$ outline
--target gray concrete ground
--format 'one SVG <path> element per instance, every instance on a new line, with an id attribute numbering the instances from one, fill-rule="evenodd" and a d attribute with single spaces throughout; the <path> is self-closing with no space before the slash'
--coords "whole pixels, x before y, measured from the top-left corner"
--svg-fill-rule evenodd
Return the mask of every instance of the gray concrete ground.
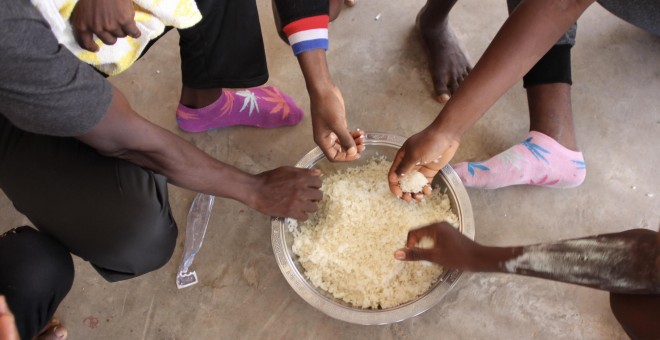
<path id="1" fill-rule="evenodd" d="M 618 339 L 627 338 L 609 310 L 607 293 L 576 286 L 514 276 L 483 274 L 466 276 L 443 302 L 420 316 L 389 326 L 359 326 L 331 319 L 304 302 L 290 287 L 277 267 L 271 248 L 269 218 L 226 198 L 216 200 L 207 236 L 194 265 L 201 278 L 201 284 L 178 291 L 173 280 L 182 254 L 183 228 L 194 193 L 171 186 L 171 204 L 180 228 L 179 244 L 170 262 L 162 269 L 130 281 L 108 284 L 85 261 L 75 258 L 76 276 L 74 286 L 56 314 L 69 327 L 70 339 L 398 339 L 508 339 L 517 338 Z M 639 227 L 654 229 L 660 225 L 660 155 L 656 148 L 660 141 L 660 39 L 617 19 L 596 4 L 580 20 L 577 45 L 573 50 L 573 101 L 578 141 L 589 167 L 586 182 L 576 189 L 560 190 L 529 187 L 513 187 L 494 191 L 469 190 L 476 221 L 476 240 L 489 245 L 527 244 Z M 433 101 L 424 52 L 414 29 L 414 19 L 424 0 L 397 1 L 363 0 L 356 7 L 347 9 L 331 27 L 331 47 L 328 53 L 333 78 L 343 91 L 351 127 L 409 136 L 425 127 L 442 107 Z M 174 113 L 180 90 L 180 80 L 177 32 L 171 32 L 129 71 L 110 80 L 126 94 L 135 109 L 149 119 L 177 133 L 218 158 L 254 173 L 284 165 L 292 165 L 314 146 L 309 113 L 299 126 L 272 130 L 238 127 L 187 135 L 177 129 Z M 525 93 L 520 84 L 507 93 L 465 137 L 454 161 L 485 159 L 520 141 L 527 134 L 528 118 Z M 470 0 L 458 2 L 450 20 L 475 63 L 507 15 L 504 1 L 488 2 Z M 268 83 L 288 92 L 308 113 L 309 104 L 300 70 L 288 46 L 281 42 L 274 31 L 270 0 L 259 0 L 271 77 Z M 0 231 L 28 223 L 3 195 L 0 199 Z"/>

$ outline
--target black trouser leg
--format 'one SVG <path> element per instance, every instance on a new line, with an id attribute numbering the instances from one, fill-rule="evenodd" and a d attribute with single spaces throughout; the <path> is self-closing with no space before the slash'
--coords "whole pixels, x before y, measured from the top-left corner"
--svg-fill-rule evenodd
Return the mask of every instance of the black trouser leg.
<path id="1" fill-rule="evenodd" d="M 12 230 L 0 236 L 0 294 L 5 295 L 9 306 L 15 317 L 21 339 L 30 339 L 42 329 L 52 317 L 57 307 L 67 294 L 72 286 L 74 275 L 74 269 L 71 255 L 59 242 L 45 234 L 28 227 L 21 227 Z"/>
<path id="2" fill-rule="evenodd" d="M 220 88 L 244 88 L 262 85 L 268 80 L 268 75 L 266 59 L 256 2 L 255 0 L 195 0 L 203 18 L 199 23 L 190 28 L 179 30 L 182 77 L 183 84 L 188 87 L 197 89 Z"/>
<path id="3" fill-rule="evenodd" d="M 18 210 L 29 218 L 36 228 L 61 242 L 67 250 L 92 263 L 102 276 L 109 281 L 114 281 L 131 278 L 159 268 L 169 260 L 175 245 L 177 233 L 176 225 L 171 216 L 168 200 L 166 178 L 120 159 L 102 156 L 91 148 L 75 139 L 38 135 L 19 130 L 0 115 L 0 186 Z"/>

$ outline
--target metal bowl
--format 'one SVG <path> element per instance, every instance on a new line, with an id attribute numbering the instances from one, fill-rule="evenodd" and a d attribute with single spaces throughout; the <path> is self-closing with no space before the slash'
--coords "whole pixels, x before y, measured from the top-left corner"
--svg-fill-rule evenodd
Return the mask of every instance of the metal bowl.
<path id="1" fill-rule="evenodd" d="M 311 305 L 331 317 L 351 323 L 367 325 L 387 324 L 401 321 L 420 314 L 439 303 L 442 299 L 457 282 L 461 275 L 461 271 L 445 269 L 440 278 L 426 293 L 407 303 L 387 309 L 362 309 L 335 298 L 329 293 L 313 285 L 304 275 L 304 269 L 291 249 L 293 242 L 293 236 L 289 229 L 290 224 L 296 225 L 297 221 L 292 219 L 272 218 L 272 244 L 275 256 L 282 273 L 295 292 Z M 297 167 L 321 169 L 324 174 L 331 174 L 341 169 L 363 165 L 375 155 L 383 155 L 392 162 L 397 151 L 405 141 L 404 137 L 386 133 L 365 133 L 365 150 L 359 160 L 349 163 L 333 163 L 328 161 L 321 150 L 317 147 L 304 156 L 296 165 Z M 459 224 L 458 229 L 469 238 L 474 239 L 475 231 L 472 208 L 466 191 L 459 177 L 448 164 L 436 176 L 433 181 L 433 187 L 445 190 L 451 203 L 452 210 L 458 217 Z"/>

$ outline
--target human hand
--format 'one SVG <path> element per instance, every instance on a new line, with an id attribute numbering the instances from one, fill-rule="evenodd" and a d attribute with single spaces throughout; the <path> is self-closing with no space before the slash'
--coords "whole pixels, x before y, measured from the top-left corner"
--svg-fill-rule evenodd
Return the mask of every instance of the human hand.
<path id="1" fill-rule="evenodd" d="M 310 94 L 312 121 L 314 140 L 324 153 L 328 160 L 335 162 L 344 162 L 356 160 L 360 157 L 360 153 L 365 149 L 363 132 L 359 130 L 352 132 L 348 130 L 345 115 L 344 101 L 340 91 L 336 86 L 332 85 L 328 90 L 315 94 Z"/>
<path id="2" fill-rule="evenodd" d="M 136 24 L 134 19 L 135 11 L 132 0 L 79 0 L 75 6 L 70 18 L 71 23 L 74 36 L 78 44 L 83 48 L 92 52 L 98 51 L 99 47 L 94 41 L 94 34 L 106 45 L 112 45 L 116 43 L 117 39 L 129 36 L 136 38 L 140 37 L 141 33 Z"/>
<path id="3" fill-rule="evenodd" d="M 318 208 L 316 203 L 322 199 L 323 194 L 320 189 L 322 182 L 320 178 L 321 172 L 317 169 L 304 169 L 292 167 L 281 167 L 276 169 L 264 172 L 257 175 L 257 185 L 254 193 L 256 196 L 251 206 L 262 213 L 268 215 L 278 217 L 291 217 L 303 222 L 308 218 L 307 214 L 315 212 Z"/>
<path id="4" fill-rule="evenodd" d="M 19 336 L 15 321 L 14 315 L 10 311 L 4 296 L 0 295 L 0 339 L 7 340 L 19 340 Z"/>
<path id="5" fill-rule="evenodd" d="M 394 254 L 396 259 L 406 261 L 414 261 L 423 260 L 430 261 L 449 268 L 461 270 L 474 270 L 479 259 L 478 252 L 482 246 L 473 241 L 464 235 L 450 224 L 446 222 L 440 222 L 416 229 L 410 230 L 407 237 L 406 247 L 396 250 Z M 417 245 L 423 237 L 429 237 L 433 242 L 432 248 L 418 248 Z"/>
<path id="6" fill-rule="evenodd" d="M 425 195 L 431 194 L 431 190 L 430 186 L 426 186 L 421 193 L 404 193 L 399 186 L 399 182 L 401 178 L 413 170 L 417 170 L 425 176 L 430 184 L 434 177 L 453 157 L 459 145 L 459 138 L 455 135 L 447 133 L 440 133 L 429 128 L 427 128 L 409 138 L 398 151 L 389 172 L 388 177 L 389 186 L 392 193 L 408 202 L 414 199 L 421 201 Z"/>

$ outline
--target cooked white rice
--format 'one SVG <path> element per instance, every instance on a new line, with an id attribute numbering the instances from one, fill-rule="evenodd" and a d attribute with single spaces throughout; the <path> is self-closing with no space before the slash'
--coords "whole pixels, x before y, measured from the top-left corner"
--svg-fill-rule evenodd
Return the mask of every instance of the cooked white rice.
<path id="1" fill-rule="evenodd" d="M 395 197 L 390 191 L 386 179 L 391 163 L 379 156 L 369 161 L 367 165 L 347 169 L 325 177 L 323 185 L 324 197 L 316 214 L 293 230 L 294 235 L 293 252 L 298 255 L 307 277 L 315 286 L 329 292 L 335 297 L 360 308 L 390 308 L 412 300 L 426 292 L 438 279 L 442 271 L 441 266 L 424 264 L 420 262 L 402 262 L 393 258 L 393 252 L 405 245 L 407 234 L 410 229 L 445 220 L 454 225 L 458 225 L 456 216 L 450 211 L 450 201 L 446 195 L 436 189 L 423 203 L 413 202 L 408 203 Z"/>
<path id="2" fill-rule="evenodd" d="M 414 170 L 407 175 L 402 178 L 399 182 L 400 187 L 403 192 L 412 193 L 417 193 L 421 192 L 424 187 L 428 184 L 428 180 L 423 174 L 416 170 Z"/>

